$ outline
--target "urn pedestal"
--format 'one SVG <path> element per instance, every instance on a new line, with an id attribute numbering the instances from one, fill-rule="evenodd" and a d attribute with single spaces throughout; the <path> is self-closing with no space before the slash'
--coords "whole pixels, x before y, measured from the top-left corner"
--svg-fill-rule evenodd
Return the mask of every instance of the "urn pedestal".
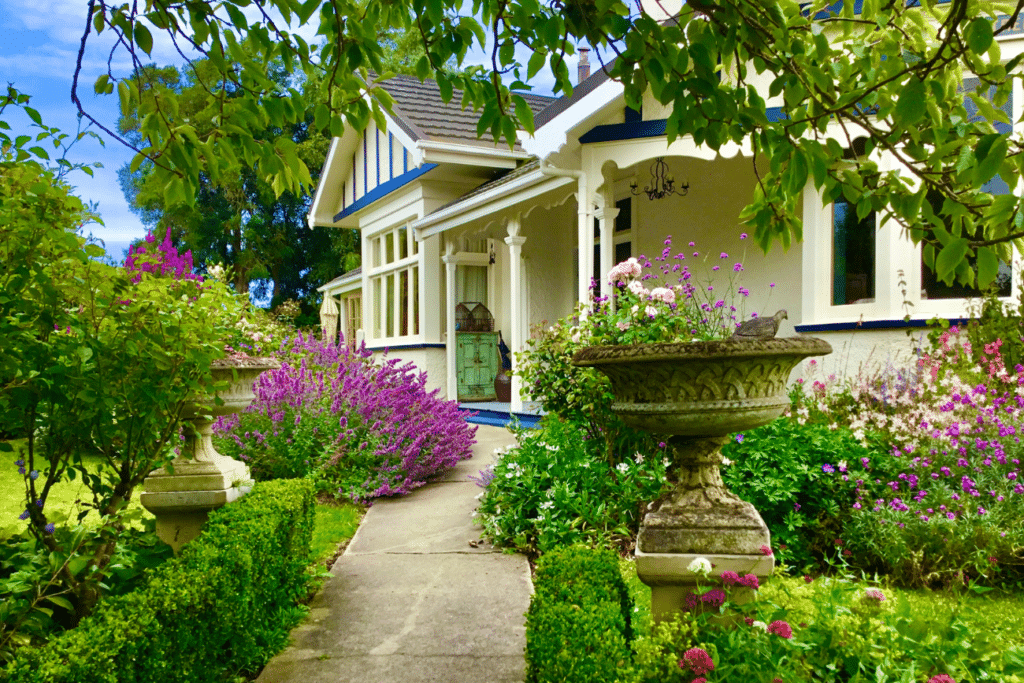
<path id="1" fill-rule="evenodd" d="M 186 409 L 182 422 L 185 439 L 178 456 L 168 466 L 152 471 L 144 481 L 139 502 L 156 517 L 156 534 L 177 552 L 183 545 L 197 536 L 210 511 L 232 502 L 251 489 L 251 477 L 246 464 L 215 452 L 211 439 L 213 422 L 217 417 L 242 411 L 254 399 L 252 384 L 262 372 L 280 367 L 279 361 L 267 358 L 243 358 L 216 360 L 211 369 L 215 382 L 227 382 L 227 388 L 215 393 L 223 402 L 218 405 L 215 398 L 202 399 Z"/>
<path id="2" fill-rule="evenodd" d="M 572 358 L 575 365 L 595 368 L 610 378 L 615 399 L 611 409 L 632 427 L 666 436 L 673 489 L 649 505 L 637 538 L 636 562 L 639 578 L 652 589 L 652 611 L 656 620 L 665 619 L 684 609 L 686 595 L 696 590 L 698 577 L 687 569 L 696 557 L 706 557 L 713 565 L 712 577 L 727 571 L 756 574 L 762 582 L 774 572 L 774 558 L 763 551 L 771 546 L 769 530 L 755 508 L 728 490 L 720 477 L 721 448 L 735 433 L 766 424 L 780 415 L 788 404 L 788 378 L 793 368 L 804 358 L 831 353 L 830 344 L 814 337 L 598 347 L 584 348 Z"/>

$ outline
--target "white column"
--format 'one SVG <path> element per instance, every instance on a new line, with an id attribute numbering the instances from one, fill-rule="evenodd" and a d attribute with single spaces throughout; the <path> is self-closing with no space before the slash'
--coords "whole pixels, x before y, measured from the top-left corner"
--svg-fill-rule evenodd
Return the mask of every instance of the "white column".
<path id="1" fill-rule="evenodd" d="M 578 301 L 585 305 L 589 305 L 589 286 L 593 268 L 592 258 L 593 248 L 593 213 L 591 207 L 592 203 L 586 181 L 586 176 L 581 176 L 579 180 L 579 188 L 577 193 L 578 211 L 578 255 L 579 265 L 578 288 Z"/>
<path id="2" fill-rule="evenodd" d="M 445 336 L 447 395 L 448 400 L 458 400 L 457 392 L 456 343 L 457 345 L 455 326 L 456 290 L 455 286 L 456 276 L 456 258 L 454 254 L 454 244 L 448 241 L 446 252 L 442 259 L 446 267 L 445 289 L 446 293 L 446 313 Z"/>
<path id="3" fill-rule="evenodd" d="M 510 347 L 513 354 L 513 371 L 511 389 L 511 411 L 520 412 L 523 407 L 521 392 L 521 379 L 516 372 L 514 354 L 522 351 L 525 340 L 525 334 L 523 322 L 524 318 L 522 295 L 522 246 L 526 240 L 525 236 L 519 236 L 520 224 L 518 217 L 509 220 L 508 225 L 509 236 L 504 239 L 509 248 L 510 260 L 510 318 L 511 322 Z"/>
<path id="4" fill-rule="evenodd" d="M 600 247 L 599 251 L 600 261 L 599 271 L 601 275 L 600 290 L 602 296 L 610 297 L 612 290 L 607 275 L 613 266 L 615 247 L 614 243 L 615 221 L 620 210 L 613 204 L 609 205 L 606 200 L 605 208 L 598 215 L 599 225 Z"/>

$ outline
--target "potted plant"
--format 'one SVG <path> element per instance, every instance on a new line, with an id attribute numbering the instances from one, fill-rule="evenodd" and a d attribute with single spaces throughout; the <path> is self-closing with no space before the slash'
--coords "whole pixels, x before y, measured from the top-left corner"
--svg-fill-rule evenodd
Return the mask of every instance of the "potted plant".
<path id="1" fill-rule="evenodd" d="M 637 567 L 640 578 L 652 588 L 652 607 L 657 618 L 682 610 L 686 595 L 696 587 L 697 575 L 689 568 L 697 557 L 709 557 L 717 573 L 728 570 L 752 573 L 767 578 L 774 568 L 769 532 L 757 511 L 726 488 L 720 476 L 721 447 L 737 432 L 768 423 L 780 415 L 788 404 L 789 373 L 802 359 L 832 352 L 828 342 L 810 337 L 774 338 L 787 312 L 743 322 L 742 302 L 750 293 L 735 282 L 743 263 L 728 264 L 725 252 L 718 256 L 730 277 L 725 295 L 711 283 L 698 284 L 682 253 L 672 256 L 670 237 L 661 256 L 652 261 L 632 259 L 619 264 L 608 274 L 616 289 L 609 300 L 597 299 L 595 309 L 581 327 L 589 344 L 573 356 L 573 364 L 598 370 L 610 379 L 615 399 L 611 409 L 632 427 L 666 436 L 675 488 L 649 505 L 637 539 Z M 740 308 L 728 295 L 739 296 Z"/>

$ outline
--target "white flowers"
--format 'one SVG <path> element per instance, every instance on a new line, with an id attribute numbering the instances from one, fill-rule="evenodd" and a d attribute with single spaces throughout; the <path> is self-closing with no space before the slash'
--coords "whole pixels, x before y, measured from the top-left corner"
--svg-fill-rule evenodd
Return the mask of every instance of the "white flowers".
<path id="1" fill-rule="evenodd" d="M 548 510 L 554 508 L 554 502 L 549 500 L 544 502 L 539 505 L 539 508 L 543 510 Z"/>
<path id="2" fill-rule="evenodd" d="M 675 302 L 675 293 L 672 289 L 664 287 L 658 287 L 651 291 L 650 296 L 652 300 L 661 301 L 667 304 L 671 304 Z"/>
<path id="3" fill-rule="evenodd" d="M 687 567 L 688 571 L 694 574 L 698 574 L 705 577 L 710 574 L 712 567 L 710 561 L 703 557 L 697 557 Z"/>
<path id="4" fill-rule="evenodd" d="M 631 278 L 641 275 L 641 266 L 636 258 L 632 257 L 618 264 L 611 269 L 608 274 L 608 280 L 614 283 L 621 282 L 625 282 Z"/>
<path id="5" fill-rule="evenodd" d="M 768 627 L 766 623 L 762 621 L 755 621 L 750 625 L 753 627 L 761 630 L 767 632 Z"/>
<path id="6" fill-rule="evenodd" d="M 619 472 L 623 474 L 627 473 L 629 468 L 627 463 L 620 463 L 616 468 Z"/>
<path id="7" fill-rule="evenodd" d="M 634 459 L 637 465 L 644 463 L 644 456 L 638 452 L 635 455 Z"/>
<path id="8" fill-rule="evenodd" d="M 628 283 L 628 288 L 630 292 L 639 298 L 643 298 L 647 294 L 647 290 L 641 282 L 636 280 L 634 280 Z"/>

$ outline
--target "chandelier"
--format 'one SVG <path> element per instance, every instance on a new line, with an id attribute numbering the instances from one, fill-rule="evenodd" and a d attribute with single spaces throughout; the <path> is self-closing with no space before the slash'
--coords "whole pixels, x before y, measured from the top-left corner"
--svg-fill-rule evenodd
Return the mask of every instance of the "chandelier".
<path id="1" fill-rule="evenodd" d="M 649 185 L 640 190 L 635 178 L 630 185 L 631 192 L 635 197 L 645 193 L 650 201 L 660 199 L 673 194 L 680 196 L 686 196 L 690 185 L 684 181 L 677 190 L 673 177 L 668 173 L 669 169 L 663 157 L 657 157 L 651 167 L 651 180 Z"/>

